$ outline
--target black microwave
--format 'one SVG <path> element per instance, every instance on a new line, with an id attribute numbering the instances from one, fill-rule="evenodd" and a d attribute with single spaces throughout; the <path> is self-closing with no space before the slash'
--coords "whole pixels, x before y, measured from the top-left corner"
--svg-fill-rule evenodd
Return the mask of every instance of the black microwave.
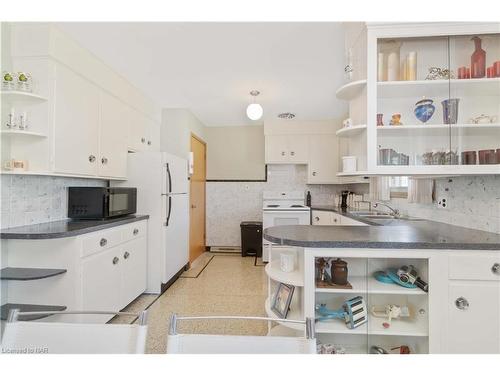
<path id="1" fill-rule="evenodd" d="M 68 187 L 68 217 L 74 219 L 107 219 L 136 213 L 137 188 L 125 187 Z"/>

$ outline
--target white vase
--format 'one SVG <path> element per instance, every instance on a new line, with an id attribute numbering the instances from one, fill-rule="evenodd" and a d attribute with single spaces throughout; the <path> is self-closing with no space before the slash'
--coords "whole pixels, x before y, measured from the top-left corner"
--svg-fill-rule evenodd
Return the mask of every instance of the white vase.
<path id="1" fill-rule="evenodd" d="M 400 63 L 399 50 L 397 51 L 393 51 L 389 53 L 387 63 L 387 80 L 390 81 L 395 81 L 399 80 L 400 74 Z"/>

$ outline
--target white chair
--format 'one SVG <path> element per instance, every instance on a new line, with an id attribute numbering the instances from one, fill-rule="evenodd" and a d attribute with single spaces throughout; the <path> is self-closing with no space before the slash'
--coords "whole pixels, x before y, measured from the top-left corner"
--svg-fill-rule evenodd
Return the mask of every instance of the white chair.
<path id="1" fill-rule="evenodd" d="M 65 354 L 144 354 L 147 332 L 147 312 L 135 313 L 100 311 L 67 311 L 55 312 L 51 311 L 43 312 L 21 312 L 17 310 L 10 310 L 2 339 L 1 348 L 4 353 L 32 353 Z M 137 324 L 96 324 L 47 322 L 19 321 L 18 318 L 42 315 L 54 315 L 82 314 L 87 315 L 121 315 L 138 317 Z"/>
<path id="2" fill-rule="evenodd" d="M 316 354 L 316 341 L 314 331 L 314 321 L 308 317 L 306 320 L 290 320 L 259 317 L 219 316 L 197 317 L 179 317 L 173 314 L 170 320 L 170 327 L 167 342 L 167 353 L 170 354 Z M 177 325 L 178 321 L 201 320 L 214 319 L 236 319 L 259 320 L 270 322 L 286 322 L 291 323 L 304 324 L 305 333 L 305 337 L 252 336 L 219 335 L 203 334 L 181 334 L 177 333 Z"/>

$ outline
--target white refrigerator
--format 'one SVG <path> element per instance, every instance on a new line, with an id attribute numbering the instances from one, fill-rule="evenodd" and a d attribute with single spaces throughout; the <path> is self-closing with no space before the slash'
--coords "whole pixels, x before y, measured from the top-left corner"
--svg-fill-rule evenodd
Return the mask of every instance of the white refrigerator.
<path id="1" fill-rule="evenodd" d="M 128 176 L 127 181 L 113 183 L 119 186 L 131 186 L 137 188 L 137 213 L 150 215 L 148 223 L 148 274 L 147 293 L 160 293 L 162 284 L 166 284 L 188 264 L 189 258 L 189 197 L 188 160 L 163 152 L 139 152 L 128 154 Z"/>

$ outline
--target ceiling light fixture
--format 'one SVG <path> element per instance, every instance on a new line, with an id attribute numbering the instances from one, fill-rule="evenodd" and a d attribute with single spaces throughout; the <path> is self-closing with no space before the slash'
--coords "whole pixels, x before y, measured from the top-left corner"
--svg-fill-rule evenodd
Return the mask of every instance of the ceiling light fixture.
<path id="1" fill-rule="evenodd" d="M 278 118 L 283 119 L 291 119 L 295 118 L 295 114 L 288 112 L 283 112 L 285 113 L 281 113 L 277 115 Z"/>
<path id="2" fill-rule="evenodd" d="M 252 90 L 251 92 L 250 90 L 250 95 L 253 96 L 253 103 L 249 104 L 246 110 L 246 113 L 249 119 L 254 120 L 258 120 L 262 117 L 263 113 L 263 109 L 261 105 L 255 102 L 256 98 L 260 93 L 260 92 L 256 90 Z"/>

